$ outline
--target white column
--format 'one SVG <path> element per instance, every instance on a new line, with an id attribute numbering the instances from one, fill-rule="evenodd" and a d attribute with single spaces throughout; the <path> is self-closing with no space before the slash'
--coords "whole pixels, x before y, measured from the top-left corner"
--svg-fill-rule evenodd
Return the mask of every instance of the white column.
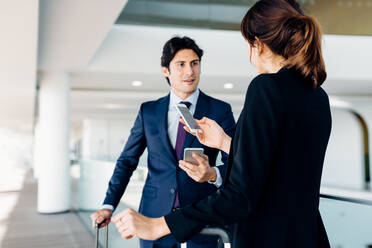
<path id="1" fill-rule="evenodd" d="M 34 132 L 33 149 L 33 161 L 32 165 L 33 173 L 34 178 L 37 179 L 39 178 L 39 169 L 40 163 L 38 159 L 40 159 L 42 156 L 42 150 L 40 147 L 39 149 L 40 143 L 39 124 L 37 122 L 34 128 Z"/>
<path id="2" fill-rule="evenodd" d="M 42 73 L 40 80 L 39 105 L 39 119 L 36 139 L 38 139 L 35 154 L 38 158 L 34 159 L 40 164 L 36 165 L 38 172 L 38 212 L 43 213 L 56 213 L 70 210 L 70 193 L 71 189 L 70 185 L 69 158 L 69 134 L 70 130 L 69 125 L 69 108 L 70 96 L 69 77 L 67 73 L 53 72 Z"/>

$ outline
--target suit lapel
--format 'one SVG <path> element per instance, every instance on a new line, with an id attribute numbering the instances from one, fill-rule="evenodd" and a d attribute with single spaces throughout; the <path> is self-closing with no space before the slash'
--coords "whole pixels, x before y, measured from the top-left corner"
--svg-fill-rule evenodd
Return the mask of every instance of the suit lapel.
<path id="1" fill-rule="evenodd" d="M 194 118 L 199 120 L 205 116 L 209 109 L 209 103 L 206 95 L 205 95 L 201 90 L 198 98 L 194 115 Z M 184 148 L 191 147 L 192 147 L 193 142 L 197 139 L 195 136 L 188 133 L 187 132 L 184 144 Z M 183 152 L 181 155 L 181 159 L 183 159 Z"/>
<path id="2" fill-rule="evenodd" d="M 173 149 L 169 140 L 167 129 L 168 125 L 167 121 L 168 117 L 168 111 L 170 95 L 168 94 L 167 96 L 160 100 L 160 101 L 157 107 L 157 111 L 156 116 L 159 116 L 159 131 L 161 139 L 161 141 L 165 147 L 166 148 L 164 152 L 167 152 L 169 157 L 173 159 L 175 164 L 179 164 L 175 154 L 174 149 Z"/>

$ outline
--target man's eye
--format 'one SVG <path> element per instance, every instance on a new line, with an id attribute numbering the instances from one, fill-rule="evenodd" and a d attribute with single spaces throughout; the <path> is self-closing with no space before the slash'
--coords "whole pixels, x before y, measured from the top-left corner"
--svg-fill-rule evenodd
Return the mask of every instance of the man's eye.
<path id="1" fill-rule="evenodd" d="M 184 66 L 184 63 L 180 63 L 178 64 L 180 67 Z"/>

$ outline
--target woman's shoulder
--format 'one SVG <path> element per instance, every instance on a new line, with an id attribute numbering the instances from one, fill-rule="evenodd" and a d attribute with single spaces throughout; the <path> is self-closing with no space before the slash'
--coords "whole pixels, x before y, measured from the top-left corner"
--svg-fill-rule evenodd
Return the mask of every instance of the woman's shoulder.
<path id="1" fill-rule="evenodd" d="M 261 91 L 269 93 L 270 92 L 274 92 L 278 90 L 278 81 L 274 74 L 268 73 L 264 73 L 266 74 L 260 74 L 255 77 L 251 82 L 248 88 L 248 92 L 246 93 L 253 92 L 261 92 Z"/>
<path id="2" fill-rule="evenodd" d="M 271 73 L 262 73 L 264 74 L 260 74 L 253 78 L 252 82 L 250 83 L 252 84 L 254 84 L 252 85 L 257 84 L 261 82 L 264 83 L 271 84 L 269 83 L 274 83 L 276 81 L 275 78 L 275 74 Z"/>
<path id="3" fill-rule="evenodd" d="M 256 76 L 251 82 L 247 90 L 245 98 L 245 102 L 244 106 L 253 104 L 254 105 L 264 105 L 267 103 L 276 105 L 280 105 L 281 99 L 281 95 L 277 78 L 276 80 L 275 74 L 271 74 L 267 73 L 268 74 L 261 74 Z"/>

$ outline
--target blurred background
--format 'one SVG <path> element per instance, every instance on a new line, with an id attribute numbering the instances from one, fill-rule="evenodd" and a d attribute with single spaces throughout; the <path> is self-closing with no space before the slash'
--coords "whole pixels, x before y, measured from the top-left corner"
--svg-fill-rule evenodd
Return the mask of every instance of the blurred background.
<path id="1" fill-rule="evenodd" d="M 200 89 L 206 93 L 230 103 L 236 119 L 240 114 L 249 82 L 257 75 L 249 60 L 247 46 L 239 31 L 240 22 L 247 10 L 257 1 L 249 0 L 0 0 L 0 167 L 0 247 L 92 247 L 94 242 L 89 214 L 100 208 L 116 161 L 125 143 L 142 102 L 156 99 L 168 94 L 170 88 L 160 72 L 160 58 L 164 42 L 176 35 L 192 37 L 204 51 Z M 306 13 L 317 17 L 325 34 L 323 38 L 323 50 L 328 77 L 323 87 L 329 94 L 332 108 L 333 126 L 323 171 L 320 208 L 332 247 L 339 248 L 372 247 L 372 192 L 370 186 L 371 169 L 369 155 L 372 151 L 369 138 L 372 121 L 372 0 L 298 0 Z M 120 203 L 119 210 L 129 207 L 137 209 L 147 172 L 146 151 Z M 114 228 L 110 226 L 110 247 L 138 247 L 138 240 L 122 240 Z"/>

